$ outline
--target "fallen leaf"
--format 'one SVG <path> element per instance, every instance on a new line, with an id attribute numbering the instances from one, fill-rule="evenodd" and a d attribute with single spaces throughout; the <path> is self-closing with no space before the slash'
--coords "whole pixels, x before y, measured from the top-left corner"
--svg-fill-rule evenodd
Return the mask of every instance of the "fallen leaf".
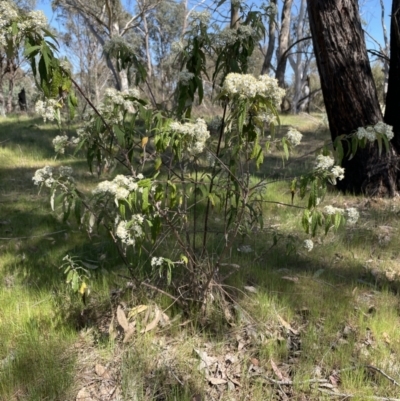
<path id="1" fill-rule="evenodd" d="M 123 310 L 120 305 L 118 305 L 117 310 L 117 320 L 120 326 L 126 331 L 129 329 L 129 324 L 124 311 Z"/>
<path id="2" fill-rule="evenodd" d="M 279 380 L 283 381 L 285 378 L 281 371 L 277 366 L 273 360 L 271 358 L 270 363 L 271 361 L 271 366 L 275 374 L 279 379 Z"/>
<path id="3" fill-rule="evenodd" d="M 106 368 L 102 365 L 100 364 L 96 364 L 95 367 L 95 372 L 98 376 L 102 377 L 106 372 Z"/>
<path id="4" fill-rule="evenodd" d="M 294 334 L 297 335 L 299 334 L 297 330 L 293 329 L 291 325 L 287 322 L 278 314 L 277 315 L 277 316 L 280 322 L 286 329 L 290 331 Z"/>
<path id="5" fill-rule="evenodd" d="M 211 384 L 215 385 L 226 384 L 227 382 L 227 380 L 226 379 L 210 377 L 207 377 L 207 379 Z"/>
<path id="6" fill-rule="evenodd" d="M 85 387 L 80 390 L 79 391 L 76 398 L 76 401 L 93 401 L 93 399 L 91 396 L 89 391 L 88 391 Z"/>
<path id="7" fill-rule="evenodd" d="M 320 269 L 316 271 L 313 276 L 314 278 L 318 278 L 319 277 L 324 273 L 325 269 Z"/>
<path id="8" fill-rule="evenodd" d="M 138 305 L 130 310 L 128 314 L 128 319 L 130 319 L 143 312 L 147 310 L 148 308 L 148 306 L 146 305 Z"/>
<path id="9" fill-rule="evenodd" d="M 253 286 L 244 286 L 244 289 L 252 293 L 257 293 L 257 289 Z"/>
<path id="10" fill-rule="evenodd" d="M 285 276 L 281 277 L 282 279 L 294 282 L 298 282 L 299 280 L 299 278 L 295 276 Z"/>
<path id="11" fill-rule="evenodd" d="M 338 384 L 337 380 L 334 376 L 330 375 L 329 378 L 329 380 L 333 386 L 337 386 L 337 382 Z"/>
<path id="12" fill-rule="evenodd" d="M 114 328 L 114 317 L 113 315 L 109 326 L 108 332 L 110 337 L 110 338 L 112 341 L 117 337 L 117 333 L 115 329 Z"/>
<path id="13" fill-rule="evenodd" d="M 259 360 L 256 358 L 251 358 L 251 360 L 250 360 L 253 365 L 255 366 L 259 366 Z"/>
<path id="14" fill-rule="evenodd" d="M 129 326 L 128 330 L 125 331 L 125 335 L 123 341 L 123 343 L 125 343 L 129 341 L 129 340 L 133 335 L 135 331 L 135 329 L 136 321 L 134 322 L 129 324 Z"/>
<path id="15" fill-rule="evenodd" d="M 157 308 L 156 307 L 155 315 L 154 319 L 146 326 L 146 328 L 141 331 L 141 333 L 145 333 L 152 330 L 157 327 L 158 323 L 160 320 L 162 316 L 162 312 Z"/>

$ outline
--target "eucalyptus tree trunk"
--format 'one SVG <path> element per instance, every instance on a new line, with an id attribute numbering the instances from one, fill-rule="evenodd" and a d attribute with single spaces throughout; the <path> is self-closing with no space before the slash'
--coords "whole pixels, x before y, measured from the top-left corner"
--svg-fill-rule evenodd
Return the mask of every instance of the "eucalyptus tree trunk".
<path id="1" fill-rule="evenodd" d="M 239 8 L 236 1 L 235 0 L 231 0 L 231 15 L 230 28 L 233 29 L 238 29 L 239 27 L 240 21 Z"/>
<path id="2" fill-rule="evenodd" d="M 278 14 L 273 14 L 275 15 L 271 15 L 269 22 L 268 37 L 268 45 L 266 53 L 264 59 L 261 71 L 261 75 L 268 74 L 271 67 L 271 63 L 275 47 L 276 29 L 277 29 L 275 20 Z M 274 9 L 277 10 L 277 0 L 271 0 L 270 3 L 274 5 Z"/>
<path id="3" fill-rule="evenodd" d="M 296 114 L 298 112 L 299 100 L 301 99 L 304 88 L 307 82 L 307 71 L 311 60 L 304 54 L 307 43 L 303 40 L 296 45 L 296 52 L 293 56 L 289 56 L 289 61 L 294 72 L 294 92 L 291 104 L 291 110 L 292 114 Z M 298 42 L 302 38 L 304 34 L 306 10 L 307 7 L 306 0 L 301 0 L 299 14 L 297 18 L 296 39 Z"/>
<path id="4" fill-rule="evenodd" d="M 291 16 L 291 12 L 293 0 L 285 0 L 283 6 L 281 24 L 279 38 L 278 52 L 277 63 L 276 76 L 275 76 L 278 81 L 278 85 L 283 88 L 285 87 L 285 76 L 287 61 L 287 51 L 289 47 L 290 31 Z"/>
<path id="5" fill-rule="evenodd" d="M 0 116 L 4 117 L 5 115 L 5 102 L 4 98 L 3 87 L 4 69 L 5 66 L 4 65 L 5 58 L 1 53 L 0 55 Z"/>
<path id="6" fill-rule="evenodd" d="M 15 81 L 17 69 L 16 65 L 13 59 L 8 59 L 7 62 L 8 84 L 8 90 L 6 108 L 6 112 L 10 114 L 13 110 L 13 101 L 14 91 Z"/>
<path id="7" fill-rule="evenodd" d="M 384 120 L 387 124 L 392 125 L 395 136 L 392 140 L 392 142 L 398 152 L 400 153 L 400 0 L 393 0 L 392 5 L 391 21 L 390 44 L 390 63 L 388 83 L 388 90 L 386 98 L 386 104 Z"/>
<path id="8" fill-rule="evenodd" d="M 385 23 L 385 12 L 384 1 L 380 0 L 381 12 L 381 21 L 383 33 L 384 43 L 384 47 L 383 51 L 384 55 L 388 58 L 383 60 L 384 84 L 384 97 L 386 97 L 388 88 L 389 63 L 390 53 L 390 49 L 386 26 Z M 393 1 L 392 5 L 394 5 L 396 1 Z"/>
<path id="9" fill-rule="evenodd" d="M 308 0 L 308 8 L 310 25 L 314 47 L 331 134 L 332 140 L 343 134 L 352 134 L 358 127 L 377 124 L 382 119 L 382 115 L 366 49 L 364 36 L 359 13 L 358 2 L 353 0 Z M 345 169 L 345 179 L 338 182 L 338 186 L 341 190 L 357 193 L 363 192 L 372 195 L 387 195 L 394 196 L 397 188 L 397 156 L 394 148 L 387 154 L 384 150 L 380 158 L 375 143 L 362 150 L 360 148 L 351 160 L 345 156 L 342 164 Z"/>

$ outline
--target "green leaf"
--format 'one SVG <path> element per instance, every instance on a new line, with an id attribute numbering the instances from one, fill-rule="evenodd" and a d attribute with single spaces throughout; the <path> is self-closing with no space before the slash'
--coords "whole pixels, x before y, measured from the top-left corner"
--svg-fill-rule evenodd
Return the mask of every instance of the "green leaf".
<path id="1" fill-rule="evenodd" d="M 119 144 L 121 147 L 125 147 L 126 142 L 125 139 L 125 133 L 118 125 L 114 125 L 113 127 L 113 131 L 115 134 Z"/>
<path id="2" fill-rule="evenodd" d="M 80 198 L 79 197 L 75 197 L 75 205 L 74 212 L 76 220 L 79 226 L 81 224 L 82 210 L 82 202 Z"/>
<path id="3" fill-rule="evenodd" d="M 341 224 L 342 220 L 342 215 L 340 213 L 336 213 L 334 216 L 333 221 L 334 219 L 334 226 L 335 230 L 338 230 Z"/>
<path id="4" fill-rule="evenodd" d="M 303 213 L 302 220 L 302 224 L 304 231 L 308 234 L 309 234 L 310 222 L 310 211 L 309 209 L 305 209 Z"/>
<path id="5" fill-rule="evenodd" d="M 149 187 L 145 187 L 143 188 L 142 197 L 142 211 L 146 213 L 149 207 Z"/>
<path id="6" fill-rule="evenodd" d="M 289 158 L 289 150 L 286 138 L 282 138 L 282 143 L 284 154 L 287 161 Z"/>

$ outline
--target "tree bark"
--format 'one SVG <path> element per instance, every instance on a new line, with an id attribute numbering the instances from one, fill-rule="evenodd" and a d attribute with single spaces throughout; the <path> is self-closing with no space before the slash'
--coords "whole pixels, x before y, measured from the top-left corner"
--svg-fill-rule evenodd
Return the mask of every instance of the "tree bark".
<path id="1" fill-rule="evenodd" d="M 285 87 L 285 74 L 287 62 L 287 50 L 289 46 L 290 23 L 291 19 L 291 12 L 293 0 L 285 0 L 283 6 L 281 24 L 279 38 L 278 52 L 278 56 L 276 74 L 276 78 L 278 81 L 278 85 L 283 88 Z"/>
<path id="2" fill-rule="evenodd" d="M 268 74 L 270 69 L 271 69 L 271 63 L 275 47 L 276 28 L 276 24 L 275 19 L 277 15 L 274 15 L 270 17 L 269 24 L 269 32 L 268 45 L 266 53 L 264 59 L 261 71 L 261 75 Z M 277 0 L 271 0 L 271 4 L 274 4 L 275 10 L 277 10 Z"/>
<path id="3" fill-rule="evenodd" d="M 392 141 L 393 145 L 400 154 L 400 75 L 400 0 L 393 0 L 392 4 L 390 42 L 390 63 L 388 83 L 388 89 L 386 99 L 386 104 L 384 120 L 387 124 L 392 125 L 395 136 Z"/>
<path id="4" fill-rule="evenodd" d="M 231 1 L 231 15 L 230 28 L 235 30 L 239 28 L 240 22 L 239 8 L 235 1 Z"/>
<path id="5" fill-rule="evenodd" d="M 347 135 L 353 133 L 358 127 L 372 125 L 383 119 L 366 49 L 364 36 L 359 15 L 358 2 L 353 0 L 308 0 L 308 8 L 310 24 L 314 47 L 331 134 L 332 140 L 343 134 Z M 380 158 L 378 152 L 378 148 L 375 143 L 363 149 L 359 149 L 353 158 L 345 157 L 341 165 L 345 168 L 345 179 L 338 182 L 338 189 L 355 193 L 365 193 L 371 195 L 387 195 L 394 196 L 396 191 L 396 166 L 397 158 L 393 149 L 387 154 L 384 150 Z"/>

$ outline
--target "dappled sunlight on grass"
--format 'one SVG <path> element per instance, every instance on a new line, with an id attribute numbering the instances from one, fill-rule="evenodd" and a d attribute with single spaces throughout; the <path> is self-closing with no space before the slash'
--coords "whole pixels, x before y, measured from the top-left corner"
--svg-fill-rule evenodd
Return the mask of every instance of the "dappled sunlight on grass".
<path id="1" fill-rule="evenodd" d="M 230 251 L 225 254 L 213 285 L 220 291 L 208 296 L 204 314 L 193 306 L 193 313 L 183 314 L 177 303 L 167 296 L 136 285 L 122 265 L 119 255 L 104 232 L 94 230 L 91 240 L 73 218 L 68 223 L 51 210 L 46 188 L 39 194 L 32 182 L 33 171 L 46 165 L 72 165 L 81 189 L 88 194 L 101 178 L 89 173 L 85 159 L 69 150 L 66 155 L 54 159 L 51 141 L 58 132 L 55 126 L 45 125 L 40 120 L 22 117 L 0 120 L 0 374 L 0 400 L 75 400 L 78 391 L 92 386 L 85 377 L 96 377 L 96 383 L 114 383 L 115 393 L 126 399 L 192 401 L 194 395 L 220 394 L 221 399 L 278 400 L 283 393 L 295 399 L 320 400 L 324 390 L 358 395 L 358 399 L 368 396 L 397 397 L 398 390 L 379 370 L 400 382 L 400 345 L 398 293 L 400 289 L 400 252 L 397 245 L 400 205 L 399 200 L 377 200 L 340 194 L 332 187 L 322 203 L 342 207 L 356 207 L 360 212 L 360 220 L 356 226 L 341 226 L 336 232 L 318 233 L 313 239 L 315 248 L 309 253 L 303 246 L 303 240 L 310 237 L 302 231 L 301 220 L 305 201 L 290 192 L 289 180 L 313 167 L 314 151 L 330 139 L 316 116 L 281 116 L 282 131 L 292 125 L 302 131 L 304 144 L 295 149 L 295 158 L 283 165 L 281 152 L 273 152 L 252 178 L 253 185 L 263 180 L 263 226 L 244 227 Z M 85 305 L 80 294 L 73 294 L 65 284 L 65 273 L 59 268 L 66 253 L 94 266 L 90 284 L 92 292 Z M 213 267 L 213 257 L 224 244 L 224 233 L 220 231 L 221 216 L 217 199 L 211 211 L 210 234 L 206 249 L 210 257 L 204 268 Z M 142 305 L 154 311 L 135 316 L 136 330 L 130 342 L 123 344 L 124 330 L 116 316 L 117 307 L 121 305 L 127 317 L 134 306 Z M 160 247 L 175 260 L 180 257 L 171 235 Z M 169 320 L 146 332 L 158 306 Z M 165 278 L 161 272 L 153 271 L 154 283 L 162 283 Z M 149 263 L 138 255 L 136 262 L 147 270 Z M 175 294 L 184 293 L 185 288 L 165 288 Z M 200 249 L 203 240 L 200 234 L 194 238 Z M 184 274 L 177 266 L 172 274 Z M 108 371 L 102 377 L 99 365 Z M 199 208 L 198 218 L 205 212 Z"/>

